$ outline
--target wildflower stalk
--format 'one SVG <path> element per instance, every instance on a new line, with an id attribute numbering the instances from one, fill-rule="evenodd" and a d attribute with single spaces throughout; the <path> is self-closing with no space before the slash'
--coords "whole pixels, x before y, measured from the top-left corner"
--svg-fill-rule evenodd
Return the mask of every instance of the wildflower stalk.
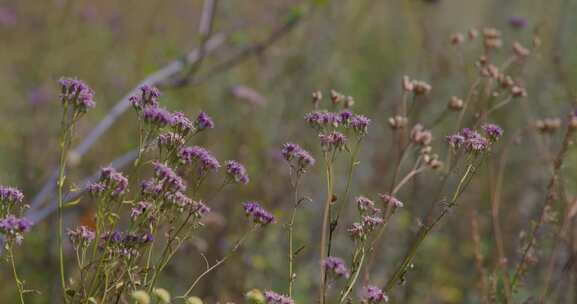
<path id="1" fill-rule="evenodd" d="M 253 225 L 235 244 L 231 250 L 221 259 L 219 260 L 213 265 L 208 268 L 202 273 L 197 277 L 181 298 L 187 298 L 190 294 L 194 288 L 200 281 L 203 278 L 208 274 L 221 265 L 231 257 L 241 246 L 245 241 L 250 234 L 259 226 L 257 225 Z"/>
<path id="2" fill-rule="evenodd" d="M 60 151 L 58 176 L 57 183 L 57 197 L 58 207 L 57 211 L 58 225 L 57 242 L 59 261 L 60 284 L 62 289 L 64 302 L 67 303 L 65 277 L 63 239 L 63 213 L 64 197 L 63 192 L 65 177 L 65 171 L 68 154 L 69 143 L 72 131 L 74 118 L 72 118 L 72 122 L 69 124 L 67 120 L 68 112 L 68 103 L 63 103 L 63 113 L 61 122 L 61 126 L 59 144 Z"/>
<path id="3" fill-rule="evenodd" d="M 339 303 L 345 303 L 348 296 L 351 292 L 358 279 L 365 258 L 366 252 L 365 247 L 363 242 L 355 252 L 353 257 L 354 269 L 353 273 L 351 277 L 348 281 L 347 286 L 343 291 L 340 298 Z M 357 256 L 358 258 L 360 254 L 360 258 L 357 262 Z"/>
<path id="4" fill-rule="evenodd" d="M 13 251 L 12 245 L 10 243 L 7 247 L 8 258 L 9 258 L 12 270 L 12 274 L 16 284 L 17 289 L 19 296 L 19 302 L 20 304 L 24 304 L 25 303 L 23 295 L 24 291 L 23 288 L 23 284 L 20 280 L 16 269 Z"/>
<path id="5" fill-rule="evenodd" d="M 288 228 L 289 246 L 289 250 L 288 255 L 289 261 L 288 284 L 289 282 L 288 290 L 288 294 L 289 298 L 292 298 L 292 294 L 294 279 L 295 279 L 294 275 L 293 266 L 294 257 L 295 253 L 294 254 L 293 239 L 293 229 L 296 213 L 298 207 L 299 201 L 298 193 L 299 183 L 299 178 L 298 173 L 296 180 L 294 184 L 294 200 L 293 207 Z"/>
<path id="6" fill-rule="evenodd" d="M 451 200 L 444 209 L 431 224 L 427 225 L 428 224 L 423 225 L 417 234 L 417 236 L 401 263 L 387 282 L 384 288 L 384 292 L 390 292 L 396 283 L 403 277 L 416 254 L 418 248 L 429 233 L 449 211 L 453 207 L 456 205 L 458 199 L 471 180 L 471 176 L 475 173 L 476 167 L 473 163 L 469 164 L 456 189 Z"/>
<path id="7" fill-rule="evenodd" d="M 327 240 L 327 236 L 329 221 L 329 213 L 332 201 L 333 195 L 333 175 L 332 160 L 328 152 L 324 152 L 324 157 L 326 170 L 326 174 L 327 196 L 324 207 L 323 215 L 323 219 L 321 232 L 320 253 L 320 260 L 323 261 L 326 257 L 328 253 L 326 248 Z M 321 263 L 320 272 L 320 304 L 325 304 L 326 279 L 326 275 L 325 268 Z"/>
<path id="8" fill-rule="evenodd" d="M 560 150 L 554 160 L 553 171 L 547 187 L 547 190 L 544 204 L 541 210 L 538 222 L 533 228 L 529 237 L 529 240 L 523 251 L 520 261 L 516 268 L 511 281 L 511 290 L 514 290 L 523 272 L 528 259 L 530 250 L 535 246 L 537 233 L 545 221 L 548 206 L 553 202 L 555 196 L 554 191 L 560 177 L 560 171 L 571 140 L 571 137 L 575 131 L 568 125 Z"/>

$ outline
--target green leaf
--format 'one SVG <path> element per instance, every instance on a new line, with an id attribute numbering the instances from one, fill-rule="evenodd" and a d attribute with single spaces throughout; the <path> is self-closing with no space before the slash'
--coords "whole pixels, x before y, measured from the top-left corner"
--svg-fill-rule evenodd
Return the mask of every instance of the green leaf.
<path id="1" fill-rule="evenodd" d="M 74 206 L 78 204 L 80 202 L 81 198 L 78 198 L 78 199 L 65 203 L 63 207 L 65 208 Z"/>

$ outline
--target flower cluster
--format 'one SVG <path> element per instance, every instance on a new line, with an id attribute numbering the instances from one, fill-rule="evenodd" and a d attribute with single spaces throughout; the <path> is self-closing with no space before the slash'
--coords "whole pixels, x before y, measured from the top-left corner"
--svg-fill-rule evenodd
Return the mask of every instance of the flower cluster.
<path id="1" fill-rule="evenodd" d="M 244 202 L 243 206 L 246 216 L 252 219 L 255 224 L 266 225 L 270 224 L 275 222 L 275 219 L 273 215 L 261 207 L 258 202 Z"/>
<path id="2" fill-rule="evenodd" d="M 99 181 L 96 182 L 89 185 L 88 190 L 91 194 L 97 197 L 101 195 L 105 192 L 109 192 L 112 197 L 118 197 L 124 194 L 128 189 L 128 179 L 122 175 L 122 174 L 112 167 L 106 167 L 101 169 L 100 177 Z"/>
<path id="3" fill-rule="evenodd" d="M 265 296 L 266 304 L 294 304 L 294 301 L 288 297 L 279 294 L 272 291 L 265 291 L 264 296 Z"/>
<path id="4" fill-rule="evenodd" d="M 361 295 L 361 300 L 363 304 L 375 304 L 384 303 L 388 302 L 388 298 L 384 292 L 379 288 L 375 286 L 369 285 L 364 288 Z"/>
<path id="5" fill-rule="evenodd" d="M 11 203 L 22 203 L 24 196 L 21 191 L 13 187 L 10 187 L 0 186 L 0 202 Z"/>
<path id="6" fill-rule="evenodd" d="M 160 96 L 160 91 L 156 87 L 149 85 L 141 85 L 136 91 L 136 93 L 130 96 L 129 99 L 130 104 L 136 109 L 139 110 L 146 106 L 150 106 L 154 107 L 158 106 L 158 99 Z"/>
<path id="7" fill-rule="evenodd" d="M 202 131 L 202 130 L 214 128 L 214 123 L 212 119 L 204 112 L 201 111 L 197 116 L 197 118 L 194 123 L 194 125 L 198 131 Z"/>
<path id="8" fill-rule="evenodd" d="M 330 127 L 337 128 L 341 124 L 342 120 L 340 115 L 338 114 L 326 111 L 316 111 L 306 114 L 304 118 L 306 122 L 308 122 L 310 126 L 319 131 Z"/>
<path id="9" fill-rule="evenodd" d="M 25 218 L 19 218 L 11 214 L 4 218 L 0 219 L 0 233 L 1 233 L 10 240 L 15 240 L 17 244 L 22 241 L 23 237 L 23 233 L 28 231 L 32 227 L 32 222 Z"/>
<path id="10" fill-rule="evenodd" d="M 347 278 L 351 275 L 350 274 L 346 266 L 344 261 L 340 258 L 338 257 L 330 256 L 328 257 L 322 261 L 322 266 L 324 267 L 325 271 L 334 275 L 339 278 L 342 277 Z"/>
<path id="11" fill-rule="evenodd" d="M 163 149 L 169 151 L 173 151 L 185 144 L 185 140 L 180 134 L 171 132 L 167 132 L 167 133 L 160 134 L 157 139 L 157 144 L 158 148 L 162 151 Z"/>
<path id="12" fill-rule="evenodd" d="M 306 172 L 307 169 L 315 164 L 315 160 L 310 154 L 310 153 L 303 149 L 297 144 L 291 143 L 285 143 L 281 149 L 281 153 L 283 157 L 296 172 L 300 174 Z"/>
<path id="13" fill-rule="evenodd" d="M 165 189 L 174 192 L 182 191 L 186 190 L 186 186 L 184 180 L 178 175 L 172 169 L 166 165 L 158 161 L 153 161 L 153 167 L 155 175 L 158 180 L 162 185 L 162 189 Z"/>
<path id="14" fill-rule="evenodd" d="M 171 126 L 176 133 L 181 135 L 182 136 L 186 136 L 191 133 L 194 127 L 193 123 L 190 120 L 184 113 L 180 112 L 176 112 L 172 114 L 171 125 Z"/>
<path id="15" fill-rule="evenodd" d="M 481 127 L 486 134 L 489 138 L 489 140 L 481 135 L 477 132 L 468 128 L 464 128 L 461 132 L 448 136 L 447 139 L 448 144 L 455 150 L 457 150 L 464 146 L 465 151 L 469 153 L 480 153 L 487 152 L 490 148 L 490 144 L 498 140 L 502 136 L 503 132 L 501 128 L 493 124 L 486 124 Z"/>
<path id="16" fill-rule="evenodd" d="M 246 184 L 249 182 L 249 178 L 245 168 L 243 165 L 236 161 L 232 160 L 229 160 L 225 162 L 225 167 L 227 175 L 230 180 L 235 182 L 238 183 Z"/>
<path id="17" fill-rule="evenodd" d="M 75 229 L 70 229 L 66 232 L 71 242 L 75 245 L 79 245 L 86 244 L 92 241 L 95 237 L 95 233 L 87 227 L 85 226 L 80 226 Z"/>
<path id="18" fill-rule="evenodd" d="M 207 150 L 201 147 L 195 146 L 187 147 L 180 150 L 178 154 L 179 159 L 182 164 L 198 166 L 197 167 L 200 175 L 204 175 L 206 173 L 210 171 L 216 171 L 220 166 L 220 164 L 216 158 Z"/>
<path id="19" fill-rule="evenodd" d="M 151 203 L 143 201 L 141 201 L 137 203 L 136 204 L 131 210 L 130 214 L 131 218 L 136 219 L 143 215 L 154 206 Z"/>
<path id="20" fill-rule="evenodd" d="M 60 98 L 62 103 L 72 107 L 76 113 L 85 113 L 89 109 L 94 107 L 95 103 L 93 99 L 94 93 L 92 89 L 82 81 L 74 78 L 62 78 L 58 81 L 61 87 L 61 93 Z"/>
<path id="21" fill-rule="evenodd" d="M 379 196 L 383 202 L 385 206 L 385 207 L 390 206 L 394 207 L 395 208 L 401 208 L 404 206 L 402 202 L 396 198 L 390 195 L 386 194 L 379 194 Z"/>
<path id="22" fill-rule="evenodd" d="M 123 232 L 116 231 L 112 232 L 106 232 L 100 237 L 101 243 L 100 247 L 106 249 L 110 255 L 126 258 L 131 258 L 139 256 L 140 253 L 138 248 L 151 243 L 154 239 L 150 233 L 145 233 Z"/>
<path id="23" fill-rule="evenodd" d="M 166 109 L 154 106 L 148 106 L 143 109 L 142 114 L 144 122 L 158 128 L 162 128 L 172 124 L 174 121 L 173 115 Z"/>
<path id="24" fill-rule="evenodd" d="M 323 133 L 319 134 L 319 137 L 322 149 L 326 152 L 335 151 L 340 151 L 345 149 L 346 139 L 345 135 L 337 131 L 333 131 L 329 133 Z"/>
<path id="25" fill-rule="evenodd" d="M 347 231 L 353 240 L 362 241 L 366 240 L 367 236 L 372 232 L 378 227 L 382 225 L 384 221 L 381 217 L 375 216 L 363 215 L 360 222 L 354 223 L 347 229 Z"/>
<path id="26" fill-rule="evenodd" d="M 375 213 L 379 212 L 379 209 L 375 207 L 375 206 L 374 202 L 370 199 L 364 196 L 360 196 L 356 198 L 357 207 L 360 213 L 362 214 L 366 212 Z"/>

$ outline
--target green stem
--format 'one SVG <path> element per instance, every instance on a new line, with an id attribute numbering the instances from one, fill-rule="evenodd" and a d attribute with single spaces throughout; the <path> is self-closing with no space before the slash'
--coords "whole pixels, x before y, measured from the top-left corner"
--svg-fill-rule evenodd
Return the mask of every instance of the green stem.
<path id="1" fill-rule="evenodd" d="M 328 251 L 326 250 L 327 234 L 329 222 L 329 214 L 333 193 L 332 165 L 332 161 L 331 160 L 328 152 L 324 153 L 326 171 L 327 191 L 327 196 L 324 207 L 320 247 L 320 260 L 323 261 L 326 257 Z M 321 284 L 320 293 L 320 304 L 324 304 L 325 302 L 326 279 L 325 270 L 321 262 L 320 273 L 320 286 Z"/>
<path id="2" fill-rule="evenodd" d="M 19 278 L 16 269 L 13 252 L 12 245 L 8 245 L 8 250 L 7 250 L 12 270 L 13 277 L 15 281 L 16 285 L 18 291 L 20 304 L 25 304 L 23 294 L 24 293 L 22 283 Z"/>
<path id="3" fill-rule="evenodd" d="M 290 220 L 288 227 L 289 243 L 289 250 L 288 254 L 289 262 L 288 283 L 289 281 L 288 292 L 289 298 L 292 298 L 292 293 L 294 280 L 293 263 L 294 258 L 293 239 L 293 227 L 296 214 L 296 209 L 297 211 L 299 201 L 298 194 L 298 190 L 299 180 L 298 175 L 294 187 L 294 199 L 293 208 Z"/>
<path id="4" fill-rule="evenodd" d="M 63 294 L 64 303 L 67 303 L 66 290 L 63 245 L 63 208 L 64 200 L 63 191 L 65 176 L 65 170 L 68 151 L 67 152 L 69 130 L 71 131 L 72 126 L 68 126 L 67 120 L 68 110 L 68 105 L 65 103 L 63 107 L 63 111 L 59 144 L 60 149 L 59 166 L 59 170 L 57 184 L 57 199 L 58 205 L 57 212 L 58 224 L 57 243 L 59 259 L 59 264 L 60 282 Z"/>
<path id="5" fill-rule="evenodd" d="M 339 303 L 344 303 L 357 281 L 365 258 L 365 251 L 364 244 L 362 244 L 361 247 L 361 253 L 360 259 L 352 277 L 351 278 L 347 287 L 340 297 L 340 299 Z"/>

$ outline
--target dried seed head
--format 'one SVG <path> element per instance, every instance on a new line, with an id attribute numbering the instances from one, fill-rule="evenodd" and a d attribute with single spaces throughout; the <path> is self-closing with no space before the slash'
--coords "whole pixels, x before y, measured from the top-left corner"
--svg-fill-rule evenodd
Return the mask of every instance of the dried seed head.
<path id="1" fill-rule="evenodd" d="M 488 65 L 482 68 L 480 74 L 481 72 L 481 76 L 485 77 L 494 78 L 498 78 L 499 74 L 499 70 L 498 69 L 495 65 L 491 64 L 488 64 Z"/>
<path id="2" fill-rule="evenodd" d="M 573 131 L 577 130 L 577 116 L 573 115 L 571 115 L 569 122 L 569 128 Z"/>
<path id="3" fill-rule="evenodd" d="M 414 87 L 413 91 L 415 95 L 426 95 L 431 91 L 432 87 L 427 83 L 423 81 L 413 81 L 413 85 Z"/>
<path id="4" fill-rule="evenodd" d="M 481 67 L 486 65 L 487 63 L 488 65 L 488 58 L 484 55 L 482 55 L 479 59 L 477 63 L 479 67 L 480 65 Z"/>
<path id="5" fill-rule="evenodd" d="M 500 74 L 498 78 L 498 80 L 502 88 L 505 89 L 512 87 L 515 84 L 513 80 L 510 76 L 502 74 Z"/>
<path id="6" fill-rule="evenodd" d="M 317 91 L 312 93 L 312 103 L 314 104 L 318 104 L 322 99 L 323 98 L 322 93 L 321 91 Z"/>
<path id="7" fill-rule="evenodd" d="M 541 133 L 546 134 L 552 134 L 556 132 L 561 126 L 561 119 L 559 118 L 543 118 L 545 119 L 535 121 L 535 125 L 536 129 Z"/>
<path id="8" fill-rule="evenodd" d="M 496 39 L 501 37 L 501 32 L 498 30 L 494 28 L 484 28 L 482 31 L 483 35 L 485 39 Z"/>
<path id="9" fill-rule="evenodd" d="M 408 76 L 404 75 L 402 79 L 402 89 L 406 92 L 411 92 L 414 90 L 414 86 L 413 83 Z"/>
<path id="10" fill-rule="evenodd" d="M 477 29 L 473 28 L 469 29 L 467 33 L 468 37 L 470 40 L 474 40 L 478 35 L 479 34 Z"/>
<path id="11" fill-rule="evenodd" d="M 530 50 L 522 46 L 520 43 L 516 42 L 515 41 L 512 48 L 514 53 L 517 57 L 522 58 L 526 57 L 530 54 Z"/>
<path id="12" fill-rule="evenodd" d="M 520 97 L 526 97 L 527 95 L 527 93 L 525 89 L 519 85 L 514 85 L 511 89 L 511 94 L 515 97 L 519 98 Z"/>
<path id="13" fill-rule="evenodd" d="M 341 102 L 345 99 L 345 96 L 342 94 L 334 90 L 331 90 L 330 93 L 330 97 L 333 104 L 337 104 Z"/>
<path id="14" fill-rule="evenodd" d="M 424 156 L 423 159 L 428 166 L 432 169 L 435 170 L 441 168 L 443 164 L 443 162 L 438 160 L 439 156 L 436 154 L 434 154 L 430 155 L 428 154 Z"/>
<path id="15" fill-rule="evenodd" d="M 458 45 L 464 42 L 465 39 L 463 34 L 459 33 L 455 33 L 457 34 L 453 34 L 450 38 L 450 43 L 453 45 Z"/>
<path id="16" fill-rule="evenodd" d="M 394 130 L 402 129 L 407 125 L 408 121 L 408 119 L 407 118 L 403 116 L 398 115 L 390 118 L 389 117 L 388 123 L 389 121 L 389 126 Z"/>
<path id="17" fill-rule="evenodd" d="M 429 131 L 424 129 L 424 127 L 420 124 L 416 124 L 413 128 L 410 135 L 410 139 L 415 143 L 422 146 L 427 146 L 431 143 L 432 139 L 432 133 Z"/>
<path id="18" fill-rule="evenodd" d="M 501 39 L 499 38 L 488 38 L 484 40 L 484 44 L 485 48 L 490 49 L 496 49 L 501 48 L 503 43 Z"/>
<path id="19" fill-rule="evenodd" d="M 449 101 L 448 106 L 449 109 L 453 111 L 460 111 L 463 109 L 464 105 L 464 104 L 463 100 L 455 96 L 452 96 Z"/>
<path id="20" fill-rule="evenodd" d="M 344 103 L 344 107 L 347 108 L 351 108 L 355 103 L 354 98 L 351 96 L 347 96 Z"/>

